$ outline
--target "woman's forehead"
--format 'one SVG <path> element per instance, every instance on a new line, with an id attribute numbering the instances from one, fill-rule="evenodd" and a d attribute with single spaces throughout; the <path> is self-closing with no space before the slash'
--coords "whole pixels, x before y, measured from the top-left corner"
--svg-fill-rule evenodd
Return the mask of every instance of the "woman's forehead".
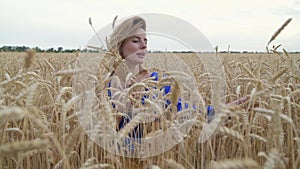
<path id="1" fill-rule="evenodd" d="M 137 29 L 134 34 L 133 37 L 145 37 L 146 35 L 145 29 L 144 31 L 141 27 L 140 29 Z"/>

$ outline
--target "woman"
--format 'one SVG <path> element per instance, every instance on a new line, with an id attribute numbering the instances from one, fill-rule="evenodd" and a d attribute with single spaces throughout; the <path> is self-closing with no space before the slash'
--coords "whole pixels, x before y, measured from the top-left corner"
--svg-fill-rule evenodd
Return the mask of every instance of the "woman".
<path id="1" fill-rule="evenodd" d="M 126 115 L 117 118 L 117 130 L 121 130 L 133 117 L 132 112 L 132 108 L 133 104 L 127 103 L 127 99 L 121 97 L 120 93 L 128 88 L 134 83 L 142 82 L 141 81 L 154 75 L 152 72 L 152 74 L 142 66 L 145 60 L 147 48 L 146 23 L 144 19 L 138 16 L 134 16 L 124 21 L 119 25 L 115 28 L 108 41 L 108 46 L 110 53 L 110 57 L 116 57 L 113 64 L 113 70 L 110 75 L 112 79 L 108 85 L 111 88 L 108 90 L 108 94 L 111 99 L 116 100 L 124 104 L 113 104 L 113 107 L 118 111 Z M 139 123 L 129 134 L 130 137 L 139 138 L 143 137 L 143 127 Z M 135 99 L 140 100 L 143 98 L 136 95 L 135 94 Z M 120 92 L 113 91 L 115 90 L 120 91 Z"/>
<path id="2" fill-rule="evenodd" d="M 144 19 L 138 16 L 134 16 L 124 21 L 119 25 L 115 28 L 109 39 L 107 43 L 108 48 L 110 52 L 110 57 L 115 57 L 113 65 L 113 70 L 110 75 L 112 80 L 110 80 L 108 94 L 111 100 L 118 100 L 124 104 L 113 104 L 113 107 L 117 109 L 117 111 L 128 115 L 128 116 L 117 117 L 117 130 L 122 130 L 130 121 L 134 116 L 131 111 L 132 111 L 133 104 L 126 104 L 127 100 L 122 97 L 121 92 L 116 92 L 111 89 L 116 89 L 122 91 L 127 90 L 132 84 L 140 82 L 152 76 L 154 80 L 158 80 L 158 76 L 157 72 L 150 72 L 142 66 L 145 60 L 147 48 L 146 23 Z M 142 138 L 144 134 L 144 127 L 139 123 L 133 130 L 128 133 L 129 136 L 135 138 Z M 228 104 L 230 105 L 241 104 L 248 100 L 248 97 L 246 97 Z M 209 122 L 214 114 L 213 108 L 209 106 L 207 110 L 208 116 L 211 116 L 208 118 Z M 145 98 L 144 96 L 138 95 L 133 95 L 133 99 L 138 100 L 142 100 L 142 105 Z M 177 102 L 177 111 L 183 110 L 183 107 L 189 107 L 184 104 Z M 163 86 L 164 94 L 168 94 L 170 90 L 170 86 Z M 166 104 L 167 105 L 171 104 L 167 99 Z"/>

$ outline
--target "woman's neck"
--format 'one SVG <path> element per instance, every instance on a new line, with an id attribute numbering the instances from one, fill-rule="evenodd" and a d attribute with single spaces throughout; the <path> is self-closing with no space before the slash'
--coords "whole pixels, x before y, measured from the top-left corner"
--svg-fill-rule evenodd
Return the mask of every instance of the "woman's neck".
<path id="1" fill-rule="evenodd" d="M 139 68 L 138 64 L 133 64 L 127 61 L 126 62 L 126 63 L 128 67 L 129 72 L 130 72 L 134 75 L 138 73 L 139 72 Z"/>

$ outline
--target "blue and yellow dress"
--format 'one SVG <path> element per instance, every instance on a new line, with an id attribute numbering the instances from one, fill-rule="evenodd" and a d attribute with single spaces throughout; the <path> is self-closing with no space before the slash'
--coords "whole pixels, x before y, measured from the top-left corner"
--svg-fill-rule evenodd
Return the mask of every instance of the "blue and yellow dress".
<path id="1" fill-rule="evenodd" d="M 132 138 L 135 140 L 139 140 L 138 143 L 142 137 L 143 139 L 144 134 L 143 132 L 143 128 L 141 124 L 140 124 L 136 126 L 132 132 L 128 134 L 128 137 Z M 132 120 L 132 118 L 133 118 L 131 113 L 129 113 L 127 117 L 122 116 L 120 121 L 117 127 L 117 131 L 125 127 L 124 126 Z M 189 107 L 188 103 L 182 103 L 182 102 L 181 98 L 179 98 L 176 106 L 177 108 L 177 112 L 179 112 Z M 213 107 L 211 106 L 207 106 L 207 113 L 208 121 L 209 123 L 212 119 L 215 113 Z M 168 94 L 171 90 L 171 86 L 163 86 L 162 90 L 164 95 Z M 158 81 L 158 72 L 152 72 L 150 76 L 154 81 Z M 145 102 L 145 99 L 149 97 L 148 96 L 144 96 L 143 98 L 142 96 L 141 102 L 144 106 Z M 109 89 L 108 91 L 108 95 L 110 99 L 112 97 L 112 93 Z M 166 106 L 170 105 L 172 103 L 168 100 L 166 100 Z M 109 82 L 108 87 L 111 87 L 111 83 L 110 84 Z M 112 107 L 115 108 L 115 106 L 116 105 L 112 104 Z"/>

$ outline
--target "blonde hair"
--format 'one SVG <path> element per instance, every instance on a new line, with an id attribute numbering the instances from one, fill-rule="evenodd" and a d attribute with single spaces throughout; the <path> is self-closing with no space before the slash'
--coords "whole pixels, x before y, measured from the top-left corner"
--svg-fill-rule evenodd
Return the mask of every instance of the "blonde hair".
<path id="1" fill-rule="evenodd" d="M 136 31 L 141 28 L 145 31 L 146 31 L 146 23 L 144 19 L 138 16 L 134 16 L 132 17 L 127 19 L 117 26 L 114 30 L 109 39 L 107 43 L 107 46 L 110 51 L 117 52 L 120 54 L 120 50 L 125 41 L 129 38 L 133 36 Z"/>
<path id="2" fill-rule="evenodd" d="M 113 32 L 107 42 L 107 46 L 110 53 L 114 53 L 114 56 L 116 56 L 115 54 L 119 55 L 122 59 L 122 60 L 117 61 L 117 63 L 113 64 L 115 69 L 111 72 L 110 76 L 114 75 L 117 67 L 124 67 L 122 68 L 123 74 L 124 75 L 119 75 L 122 74 L 121 72 L 117 73 L 120 77 L 125 78 L 128 72 L 126 68 L 126 65 L 123 59 L 126 59 L 122 56 L 121 51 L 122 46 L 126 41 L 127 40 L 134 35 L 137 30 L 141 28 L 145 31 L 146 31 L 146 23 L 144 19 L 138 16 L 134 16 L 125 20 L 115 28 Z M 137 74 L 142 75 L 149 74 L 149 72 L 141 63 L 138 68 L 139 73 Z"/>

